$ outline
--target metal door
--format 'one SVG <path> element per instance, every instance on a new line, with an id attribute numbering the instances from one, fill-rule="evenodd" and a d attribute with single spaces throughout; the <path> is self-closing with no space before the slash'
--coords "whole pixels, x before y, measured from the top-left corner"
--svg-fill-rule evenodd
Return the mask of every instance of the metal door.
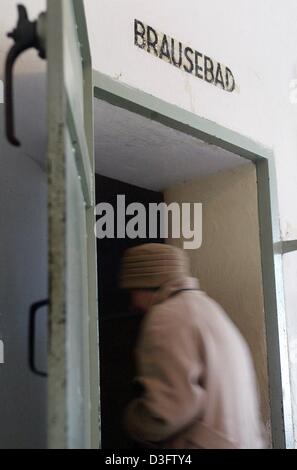
<path id="1" fill-rule="evenodd" d="M 48 444 L 50 448 L 99 448 L 99 391 L 96 260 L 96 247 L 94 231 L 94 169 L 93 146 L 93 102 L 92 71 L 84 9 L 82 0 L 48 0 L 45 27 L 46 53 L 48 66 L 48 176 L 49 204 L 48 208 L 49 226 L 49 340 L 48 373 Z"/>

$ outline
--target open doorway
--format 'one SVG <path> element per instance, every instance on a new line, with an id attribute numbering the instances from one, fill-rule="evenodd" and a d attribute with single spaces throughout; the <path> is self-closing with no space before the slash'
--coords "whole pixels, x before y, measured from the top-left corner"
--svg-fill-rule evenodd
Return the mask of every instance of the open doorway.
<path id="1" fill-rule="evenodd" d="M 98 265 L 98 295 L 100 312 L 99 317 L 99 329 L 100 351 L 101 392 L 102 444 L 103 448 L 128 448 L 134 445 L 123 430 L 121 418 L 123 411 L 127 404 L 133 397 L 132 381 L 135 375 L 134 357 L 133 353 L 142 317 L 130 311 L 130 304 L 128 295 L 119 288 L 118 284 L 120 261 L 124 251 L 130 247 L 143 243 L 152 242 L 163 242 L 164 240 L 159 237 L 155 239 L 131 239 L 127 237 L 122 238 L 105 238 L 97 241 Z M 109 203 L 116 212 L 117 202 L 117 196 L 125 197 L 126 204 L 141 202 L 145 208 L 152 202 L 159 203 L 163 201 L 163 193 L 146 189 L 97 174 L 96 175 L 96 203 Z"/>
<path id="2" fill-rule="evenodd" d="M 113 188 L 113 197 L 125 193 L 127 187 L 133 199 L 142 201 L 143 193 L 147 203 L 157 201 L 203 203 L 203 242 L 199 250 L 188 250 L 193 275 L 199 278 L 201 287 L 223 306 L 248 342 L 254 359 L 260 389 L 262 413 L 269 439 L 271 430 L 271 398 L 269 394 L 269 383 L 267 353 L 267 337 L 261 251 L 258 179 L 258 171 L 255 163 L 230 150 L 206 141 L 199 136 L 192 134 L 187 126 L 180 130 L 175 121 L 163 118 L 162 123 L 155 112 L 146 112 L 136 104 L 124 99 L 119 99 L 112 93 L 97 90 L 95 105 L 95 155 L 97 179 L 97 202 L 102 202 L 107 195 L 106 184 Z M 102 423 L 102 441 L 105 448 L 130 446 L 122 428 L 122 415 L 128 395 L 119 403 L 118 396 L 122 387 L 128 389 L 133 373 L 133 351 L 138 326 L 128 332 L 128 322 L 122 317 L 107 328 L 108 302 L 108 288 L 104 279 L 107 266 L 118 266 L 121 249 L 105 250 L 107 241 L 98 241 L 98 252 L 100 340 Z M 120 292 L 115 293 L 116 273 L 111 267 L 112 278 L 110 293 L 115 302 L 128 308 L 128 304 L 123 303 Z M 152 240 L 138 239 L 112 242 L 121 248 Z M 126 350 L 126 363 L 116 360 L 115 351 Z M 183 240 L 166 238 L 164 242 L 182 246 Z M 114 318 L 118 318 L 120 310 L 113 309 Z"/>

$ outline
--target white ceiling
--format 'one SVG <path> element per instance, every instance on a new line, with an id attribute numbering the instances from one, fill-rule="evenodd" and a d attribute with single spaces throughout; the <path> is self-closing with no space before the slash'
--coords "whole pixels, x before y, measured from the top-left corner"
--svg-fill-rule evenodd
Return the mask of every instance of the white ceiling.
<path id="1" fill-rule="evenodd" d="M 100 100 L 95 99 L 95 146 L 96 172 L 106 176 L 145 188 L 160 191 L 174 184 L 205 177 L 214 173 L 246 163 L 245 159 L 195 138 L 162 125 L 156 122 Z M 16 133 L 22 144 L 22 151 L 46 171 L 47 124 L 46 101 L 46 84 L 45 63 L 41 62 L 42 67 L 36 72 L 29 74 L 17 73 L 15 81 L 15 103 Z M 35 61 L 40 60 L 36 57 L 31 58 Z"/>
<path id="2" fill-rule="evenodd" d="M 205 177 L 219 171 L 230 169 L 247 162 L 242 157 L 208 144 L 198 139 L 167 127 L 149 119 L 112 105 L 104 101 L 95 99 L 95 146 L 96 172 L 102 175 L 116 179 L 145 188 L 155 190 L 163 190 L 174 184 Z"/>

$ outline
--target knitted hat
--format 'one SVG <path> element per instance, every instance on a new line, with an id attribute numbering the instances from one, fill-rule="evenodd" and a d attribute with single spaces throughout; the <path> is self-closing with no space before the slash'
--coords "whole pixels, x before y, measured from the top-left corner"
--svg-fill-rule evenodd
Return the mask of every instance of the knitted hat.
<path id="1" fill-rule="evenodd" d="M 120 287 L 124 289 L 158 288 L 169 281 L 177 279 L 183 279 L 189 275 L 189 261 L 183 250 L 167 244 L 149 243 L 151 244 L 145 244 L 128 249 L 123 256 L 120 277 Z"/>

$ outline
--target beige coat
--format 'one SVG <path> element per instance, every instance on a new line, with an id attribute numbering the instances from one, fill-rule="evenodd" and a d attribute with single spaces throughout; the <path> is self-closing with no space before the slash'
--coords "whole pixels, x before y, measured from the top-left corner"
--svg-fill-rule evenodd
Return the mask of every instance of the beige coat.
<path id="1" fill-rule="evenodd" d="M 198 448 L 213 449 L 264 448 L 263 430 L 260 417 L 256 381 L 250 353 L 246 343 L 237 329 L 219 305 L 200 290 L 196 279 L 188 278 L 183 281 L 168 284 L 165 289 L 158 291 L 155 305 L 145 316 L 136 352 L 138 372 L 137 381 L 143 391 L 140 397 L 130 404 L 126 413 L 126 427 L 132 438 L 146 446 L 154 446 L 168 448 Z"/>

